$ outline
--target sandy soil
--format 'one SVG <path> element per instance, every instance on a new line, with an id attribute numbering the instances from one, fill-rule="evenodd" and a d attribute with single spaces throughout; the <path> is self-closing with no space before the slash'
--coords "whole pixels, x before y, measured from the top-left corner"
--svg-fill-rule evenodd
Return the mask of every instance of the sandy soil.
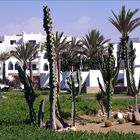
<path id="1" fill-rule="evenodd" d="M 77 121 L 76 126 L 76 127 L 78 131 L 82 131 L 97 132 L 103 132 L 105 133 L 109 131 L 114 131 L 127 133 L 128 132 L 133 132 L 139 134 L 140 134 L 140 125 L 135 125 L 134 123 L 130 122 L 123 124 L 118 124 L 118 122 L 116 121 L 114 121 L 112 126 L 110 127 L 106 127 L 105 128 L 104 123 L 100 123 L 98 124 L 91 122 L 87 122 L 82 124 L 81 122 Z M 89 120 L 96 119 L 94 116 L 84 115 L 85 116 L 81 116 L 81 119 Z"/>

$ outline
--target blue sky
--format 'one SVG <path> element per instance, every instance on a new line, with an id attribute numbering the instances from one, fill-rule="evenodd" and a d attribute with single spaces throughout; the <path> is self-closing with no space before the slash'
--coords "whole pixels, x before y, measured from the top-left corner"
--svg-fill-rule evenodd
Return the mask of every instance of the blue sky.
<path id="1" fill-rule="evenodd" d="M 52 15 L 53 23 L 53 31 L 59 31 L 59 32 L 63 31 L 66 36 L 72 36 L 83 37 L 88 31 L 92 29 L 96 29 L 100 31 L 106 38 L 111 38 L 112 41 L 118 41 L 120 36 L 120 34 L 113 26 L 108 20 L 108 17 L 112 17 L 112 15 L 111 10 L 112 10 L 116 13 L 118 13 L 122 6 L 123 5 L 125 5 L 127 9 L 130 8 L 133 10 L 140 7 L 140 2 L 138 1 L 94 1 L 96 0 L 90 1 L 83 0 L 81 1 L 73 1 L 75 0 L 69 1 L 64 0 L 62 1 L 57 0 L 43 1 L 35 0 L 33 1 L 0 1 L 0 35 L 7 34 L 18 34 L 24 31 L 28 33 L 37 33 L 42 32 L 40 33 L 45 34 L 42 24 L 43 12 L 43 5 L 47 5 L 46 4 L 50 7 Z M 139 28 L 134 31 L 134 32 L 129 35 L 132 37 L 136 37 L 140 36 L 140 26 Z M 140 16 L 140 10 L 136 15 L 136 16 Z"/>

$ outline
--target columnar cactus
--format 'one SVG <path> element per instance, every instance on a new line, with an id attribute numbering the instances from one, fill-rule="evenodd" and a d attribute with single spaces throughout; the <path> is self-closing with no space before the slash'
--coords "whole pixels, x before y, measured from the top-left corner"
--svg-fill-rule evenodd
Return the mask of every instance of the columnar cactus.
<path id="1" fill-rule="evenodd" d="M 47 38 L 47 48 L 48 58 L 50 69 L 50 78 L 49 82 L 50 88 L 50 121 L 51 127 L 52 129 L 56 129 L 55 117 L 55 113 L 56 107 L 55 109 L 56 101 L 57 88 L 57 84 L 56 67 L 56 61 L 55 46 L 54 48 L 52 37 L 53 39 L 52 28 L 52 20 L 50 14 L 50 9 L 46 5 L 43 9 L 44 14 L 43 25 L 45 32 L 46 30 Z"/>
<path id="2" fill-rule="evenodd" d="M 35 126 L 36 124 L 36 116 L 33 104 L 34 104 L 35 98 L 35 93 L 33 87 L 32 81 L 30 80 L 29 76 L 26 75 L 24 70 L 19 66 L 18 65 L 17 71 L 18 69 L 18 74 L 21 82 L 24 86 L 24 95 L 27 103 L 29 107 L 30 118 L 31 124 L 32 122 Z"/>
<path id="3" fill-rule="evenodd" d="M 39 106 L 38 117 L 38 126 L 40 129 L 43 125 L 44 112 L 45 104 L 45 100 L 43 98 L 40 102 Z"/>
<path id="4" fill-rule="evenodd" d="M 102 50 L 98 52 L 99 60 L 99 67 L 104 81 L 105 87 L 105 91 L 104 91 L 100 82 L 98 78 L 98 82 L 100 83 L 99 86 L 103 92 L 104 93 L 105 93 L 106 98 L 103 98 L 107 100 L 108 101 L 104 101 L 107 103 L 107 105 L 103 105 L 106 107 L 107 114 L 107 117 L 108 119 L 111 118 L 112 106 L 112 96 L 114 92 L 114 87 L 117 80 L 117 75 L 118 77 L 119 69 L 121 60 L 121 56 L 122 50 L 121 48 L 118 52 L 117 61 L 117 66 L 115 66 L 115 57 L 113 55 L 113 45 L 111 44 L 109 44 L 108 49 L 108 55 L 105 55 Z"/>
<path id="5" fill-rule="evenodd" d="M 81 94 L 82 86 L 82 82 L 81 71 L 79 70 L 78 69 L 76 75 L 77 77 L 78 89 L 77 95 L 78 93 L 78 95 Z"/>
<path id="6" fill-rule="evenodd" d="M 79 70 L 76 72 L 76 76 L 77 80 L 76 78 L 78 85 L 78 87 L 76 87 L 74 81 L 75 81 L 73 75 L 72 74 L 67 78 L 67 82 L 70 88 L 71 93 L 72 97 L 71 99 L 72 103 L 71 117 L 72 119 L 72 126 L 75 126 L 75 122 L 76 112 L 76 96 L 79 96 L 77 95 L 81 93 L 81 88 L 82 90 L 81 86 L 82 88 L 82 79 L 80 71 Z"/>
<path id="7" fill-rule="evenodd" d="M 127 90 L 129 91 L 127 91 L 129 95 L 133 95 L 133 92 L 131 86 L 132 82 L 130 66 L 131 64 L 130 65 L 129 54 L 128 48 L 129 44 L 129 37 L 127 36 L 123 36 L 125 37 L 122 37 L 121 41 L 120 46 L 123 50 L 123 56 L 122 54 L 123 58 L 122 58 L 124 61 L 125 68 L 126 72 L 127 84 Z"/>
<path id="8" fill-rule="evenodd" d="M 135 111 L 138 111 L 137 94 L 138 95 L 140 88 L 140 80 L 139 82 L 138 89 L 136 86 L 134 77 L 135 65 L 135 59 L 136 57 L 135 53 L 136 51 L 133 47 L 133 43 L 131 40 L 130 45 L 130 51 L 128 55 L 129 57 L 129 61 L 128 59 L 129 63 L 129 67 L 128 68 L 129 72 L 130 76 L 129 74 L 130 79 L 128 80 L 130 80 L 129 83 L 131 83 L 130 86 L 132 93 L 132 94 L 134 97 L 134 103 L 135 109 L 134 107 Z"/>

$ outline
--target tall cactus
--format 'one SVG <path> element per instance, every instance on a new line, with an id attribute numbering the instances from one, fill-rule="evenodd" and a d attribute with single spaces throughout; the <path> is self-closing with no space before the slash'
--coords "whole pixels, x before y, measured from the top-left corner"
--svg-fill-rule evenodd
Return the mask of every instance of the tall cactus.
<path id="1" fill-rule="evenodd" d="M 39 106 L 38 117 L 38 126 L 40 129 L 43 125 L 44 113 L 45 104 L 45 100 L 43 98 L 40 102 Z"/>
<path id="2" fill-rule="evenodd" d="M 129 55 L 129 51 L 128 49 L 129 43 L 129 36 L 125 36 L 125 35 L 121 38 L 121 42 L 120 45 L 121 43 L 120 47 L 123 49 L 123 53 L 122 57 L 123 55 L 122 59 L 124 60 L 125 69 L 126 71 L 127 85 L 127 94 L 129 95 L 133 95 L 132 86 L 131 87 L 132 81 L 131 72 L 130 67 L 131 63 L 130 65 Z"/>
<path id="3" fill-rule="evenodd" d="M 44 14 L 43 25 L 45 32 L 46 30 L 47 38 L 47 48 L 48 58 L 50 69 L 50 78 L 49 82 L 50 86 L 50 121 L 51 127 L 52 129 L 56 129 L 55 117 L 55 113 L 56 107 L 55 109 L 56 101 L 57 88 L 57 84 L 56 67 L 56 61 L 55 46 L 54 48 L 52 37 L 53 37 L 52 30 L 52 20 L 50 14 L 50 10 L 48 6 L 45 6 L 43 9 Z"/>
<path id="4" fill-rule="evenodd" d="M 118 52 L 117 61 L 117 66 L 115 66 L 115 58 L 113 54 L 113 45 L 111 44 L 109 44 L 108 49 L 108 55 L 105 55 L 103 51 L 104 50 L 100 50 L 98 53 L 99 62 L 99 66 L 103 79 L 105 86 L 105 91 L 104 91 L 100 82 L 98 78 L 98 82 L 100 83 L 100 87 L 103 92 L 104 93 L 105 93 L 106 98 L 103 98 L 107 100 L 107 102 L 106 100 L 107 105 L 105 105 L 107 112 L 107 118 L 109 119 L 111 118 L 112 106 L 112 96 L 114 92 L 114 87 L 117 80 L 117 75 L 118 77 L 119 69 L 121 60 L 121 56 L 122 50 L 121 48 Z"/>
<path id="5" fill-rule="evenodd" d="M 72 126 L 76 127 L 75 126 L 75 122 L 76 114 L 76 96 L 77 96 L 81 93 L 82 87 L 82 80 L 81 73 L 78 69 L 76 73 L 76 78 L 78 85 L 78 87 L 76 87 L 74 82 L 74 78 L 72 74 L 67 78 L 67 82 L 70 88 L 71 94 L 72 98 L 71 96 L 72 105 L 71 114 L 72 122 Z"/>
<path id="6" fill-rule="evenodd" d="M 27 103 L 29 107 L 30 118 L 31 124 L 32 122 L 35 126 L 36 124 L 36 116 L 34 108 L 35 94 L 33 87 L 32 81 L 30 79 L 25 73 L 25 72 L 19 65 L 17 69 L 18 70 L 18 74 L 21 82 L 24 86 L 24 95 Z"/>
<path id="7" fill-rule="evenodd" d="M 135 65 L 135 60 L 136 56 L 135 53 L 136 51 L 133 47 L 133 43 L 131 40 L 130 45 L 130 50 L 128 54 L 127 54 L 129 58 L 128 60 L 129 62 L 129 67 L 128 68 L 130 69 L 128 69 L 130 76 L 129 74 L 130 79 L 127 80 L 131 80 L 128 82 L 131 83 L 130 86 L 132 93 L 132 94 L 134 97 L 134 110 L 137 111 L 138 111 L 138 108 L 137 97 L 140 90 L 140 81 L 139 79 L 138 89 L 136 86 L 134 77 Z"/>

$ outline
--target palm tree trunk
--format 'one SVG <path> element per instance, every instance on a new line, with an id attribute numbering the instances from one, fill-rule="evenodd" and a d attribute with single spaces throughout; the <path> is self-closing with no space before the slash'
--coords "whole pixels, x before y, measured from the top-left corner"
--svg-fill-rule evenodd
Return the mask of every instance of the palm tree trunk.
<path id="1" fill-rule="evenodd" d="M 3 79 L 2 83 L 5 84 L 6 82 L 5 69 L 5 65 L 6 65 L 4 60 L 3 65 Z"/>
<path id="2" fill-rule="evenodd" d="M 30 74 L 30 78 L 33 82 L 33 78 L 32 69 L 32 64 L 30 60 L 29 63 L 29 68 Z"/>
<path id="3" fill-rule="evenodd" d="M 137 112 L 139 112 L 138 105 L 138 94 L 135 94 L 134 99 L 134 110 Z"/>
<path id="4" fill-rule="evenodd" d="M 27 65 L 26 62 L 24 62 L 23 67 L 23 69 L 26 76 Z"/>

